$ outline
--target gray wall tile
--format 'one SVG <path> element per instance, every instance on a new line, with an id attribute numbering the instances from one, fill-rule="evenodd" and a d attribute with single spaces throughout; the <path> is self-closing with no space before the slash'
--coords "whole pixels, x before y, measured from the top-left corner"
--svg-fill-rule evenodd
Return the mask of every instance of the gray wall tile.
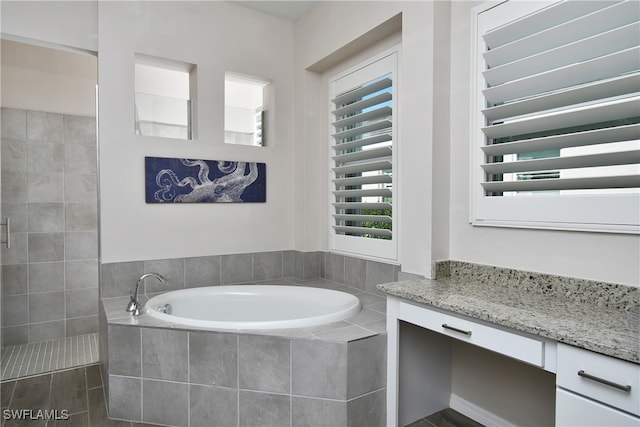
<path id="1" fill-rule="evenodd" d="M 283 252 L 283 277 L 290 277 L 295 276 L 295 251 L 288 250 Z"/>
<path id="2" fill-rule="evenodd" d="M 64 155 L 64 165 L 66 173 L 96 173 L 97 169 L 97 162 L 96 147 L 91 145 L 75 144 L 65 144 Z"/>
<path id="3" fill-rule="evenodd" d="M 221 256 L 221 284 L 225 285 L 230 284 L 244 283 L 251 282 L 253 279 L 252 267 L 253 257 L 251 254 L 236 254 L 232 255 L 225 255 Z"/>
<path id="4" fill-rule="evenodd" d="M 28 256 L 29 262 L 39 262 L 60 261 L 64 260 L 64 233 L 28 233 Z"/>
<path id="5" fill-rule="evenodd" d="M 155 292 L 163 292 L 169 290 L 184 289 L 185 277 L 184 260 L 182 257 L 177 259 L 171 259 L 144 261 L 144 269 L 145 273 L 152 272 L 159 273 L 168 280 L 163 283 L 152 277 L 145 279 L 145 283 L 141 285 L 140 293 L 142 293 L 146 285 L 146 292 L 152 293 Z"/>
<path id="6" fill-rule="evenodd" d="M 28 342 L 35 342 L 63 338 L 65 337 L 65 320 L 55 320 L 55 321 L 39 323 L 30 323 L 28 326 Z"/>
<path id="7" fill-rule="evenodd" d="M 220 284 L 220 256 L 207 256 L 205 257 L 193 257 L 185 259 L 185 287 L 189 288 L 193 287 L 212 286 Z"/>
<path id="8" fill-rule="evenodd" d="M 253 280 L 258 281 L 275 279 L 283 277 L 283 256 L 281 251 L 275 252 L 265 252 L 253 254 Z"/>
<path id="9" fill-rule="evenodd" d="M 108 325 L 108 341 L 110 344 L 108 349 L 109 361 L 109 373 L 113 375 L 137 376 L 141 376 L 141 328 L 128 326 L 114 325 Z"/>
<path id="10" fill-rule="evenodd" d="M 348 357 L 347 398 L 350 399 L 376 390 L 385 387 L 386 383 L 386 334 L 379 335 L 348 343 Z"/>
<path id="11" fill-rule="evenodd" d="M 29 323 L 47 322 L 55 320 L 65 319 L 65 291 L 58 291 L 56 292 L 32 293 L 29 297 Z"/>
<path id="12" fill-rule="evenodd" d="M 65 203 L 65 229 L 68 231 L 80 231 L 97 230 L 97 203 Z"/>
<path id="13" fill-rule="evenodd" d="M 2 188 L 2 192 L 1 196 L 3 202 L 26 202 L 27 198 L 27 174 L 24 172 L 16 172 L 1 170 Z"/>
<path id="14" fill-rule="evenodd" d="M 148 378 L 177 381 L 188 381 L 188 331 L 167 330 L 163 329 L 143 328 L 141 332 L 142 334 L 142 374 L 144 378 Z"/>
<path id="15" fill-rule="evenodd" d="M 64 172 L 64 144 L 54 143 L 29 142 L 26 144 L 27 150 L 27 173 L 43 173 L 47 174 Z"/>
<path id="16" fill-rule="evenodd" d="M 26 111 L 27 123 L 27 140 L 30 141 L 56 143 L 63 143 L 63 119 L 61 114 L 35 111 Z"/>
<path id="17" fill-rule="evenodd" d="M 2 146 L 0 151 L 1 157 L 1 165 L 3 171 L 19 172 L 23 173 L 27 171 L 27 158 L 26 145 L 25 141 L 21 140 L 5 139 L 4 134 L 4 128 L 3 130 Z"/>
<path id="18" fill-rule="evenodd" d="M 223 334 L 199 332 L 189 332 L 189 381 L 192 383 L 237 388 L 238 386 L 238 337 L 233 334 Z"/>
<path id="19" fill-rule="evenodd" d="M 304 272 L 302 277 L 305 279 L 312 279 L 322 277 L 322 252 L 307 252 L 303 254 L 304 258 Z"/>
<path id="20" fill-rule="evenodd" d="M 26 264 L 20 264 L 16 265 L 6 265 L 2 267 L 2 295 L 4 296 L 22 294 L 26 294 L 28 290 L 27 283 L 27 273 L 28 269 Z"/>
<path id="21" fill-rule="evenodd" d="M 291 396 L 285 395 L 253 392 L 241 390 L 239 392 L 239 426 L 253 426 L 287 427 L 290 425 L 291 403 Z"/>
<path id="22" fill-rule="evenodd" d="M 63 202 L 63 173 L 55 173 L 45 174 L 29 173 L 27 175 L 26 188 L 27 199 L 31 202 Z"/>
<path id="23" fill-rule="evenodd" d="M 386 427 L 386 389 L 382 389 L 350 401 L 347 404 L 347 427 L 359 427 L 363 426 L 372 427 Z"/>
<path id="24" fill-rule="evenodd" d="M 345 256 L 331 253 L 327 253 L 324 258 L 325 262 L 324 271 L 324 276 L 326 279 L 339 282 L 344 283 L 345 277 Z"/>
<path id="25" fill-rule="evenodd" d="M 2 261 L 3 265 L 27 264 L 28 260 L 28 233 L 11 233 L 11 248 L 7 250 L 6 245 L 2 245 Z"/>
<path id="26" fill-rule="evenodd" d="M 66 310 L 66 318 L 84 317 L 94 315 L 98 312 L 98 288 L 85 288 L 83 289 L 78 289 L 68 290 L 65 292 Z"/>
<path id="27" fill-rule="evenodd" d="M 71 336 L 84 335 L 97 332 L 99 331 L 98 316 L 94 315 L 92 316 L 82 317 L 70 319 L 66 319 L 66 335 Z"/>
<path id="28" fill-rule="evenodd" d="M 0 113 L 2 130 L 2 138 L 21 140 L 26 141 L 26 111 L 17 109 L 6 108 L 2 108 Z"/>
<path id="29" fill-rule="evenodd" d="M 23 344 L 28 343 L 28 325 L 19 325 L 21 326 L 6 327 L 2 327 L 2 345 L 7 346 Z"/>
<path id="30" fill-rule="evenodd" d="M 2 202 L 2 219 L 9 217 L 11 221 L 11 229 L 12 233 L 21 232 L 27 232 L 27 205 L 26 201 L 24 202 Z"/>
<path id="31" fill-rule="evenodd" d="M 136 282 L 144 271 L 144 263 L 141 261 L 135 261 L 133 262 L 123 262 L 102 264 L 100 268 L 101 276 L 101 297 L 105 297 L 126 296 L 134 290 Z"/>
<path id="32" fill-rule="evenodd" d="M 347 395 L 347 389 L 345 381 L 347 377 L 347 343 L 330 342 L 318 340 L 297 340 L 292 340 L 292 394 L 296 395 L 314 397 L 345 400 Z"/>
<path id="33" fill-rule="evenodd" d="M 29 285 L 29 292 L 47 292 L 64 290 L 65 286 L 64 278 L 64 263 L 60 261 L 56 262 L 30 263 L 28 266 L 29 277 L 28 281 Z"/>
<path id="34" fill-rule="evenodd" d="M 394 265 L 371 261 L 367 261 L 366 270 L 366 290 L 375 293 L 383 293 L 376 289 L 376 284 L 392 282 L 397 280 L 397 269 Z"/>
<path id="35" fill-rule="evenodd" d="M 124 377 L 109 375 L 108 385 L 109 391 L 108 405 L 109 409 L 108 414 L 110 418 L 123 419 L 135 421 L 140 421 L 142 405 L 141 399 L 142 395 L 142 388 L 141 380 L 137 378 Z"/>
<path id="36" fill-rule="evenodd" d="M 62 203 L 29 203 L 28 206 L 28 225 L 27 225 L 29 232 L 60 232 L 64 231 L 64 211 Z"/>
<path id="37" fill-rule="evenodd" d="M 2 326 L 5 327 L 28 324 L 29 320 L 28 301 L 28 294 L 22 294 L 20 295 L 3 295 L 2 302 Z"/>
<path id="38" fill-rule="evenodd" d="M 97 259 L 98 255 L 97 235 L 97 231 L 79 231 L 75 232 L 65 232 L 65 260 L 88 259 Z"/>
<path id="39" fill-rule="evenodd" d="M 64 198 L 65 202 L 90 202 L 94 203 L 97 199 L 97 178 L 96 174 L 72 173 L 65 173 L 64 192 Z"/>
<path id="40" fill-rule="evenodd" d="M 193 384 L 189 386 L 190 426 L 195 427 L 221 427 L 236 426 L 238 422 L 238 416 L 237 412 L 238 402 L 238 391 L 233 389 L 202 386 Z"/>
<path id="41" fill-rule="evenodd" d="M 366 279 L 366 267 L 367 261 L 362 259 L 351 257 L 345 257 L 345 279 L 344 283 L 350 286 L 355 287 L 361 289 L 365 289 Z"/>
<path id="42" fill-rule="evenodd" d="M 82 144 L 95 145 L 97 140 L 96 135 L 96 122 L 95 118 L 69 115 L 63 115 L 63 132 L 65 144 Z"/>
<path id="43" fill-rule="evenodd" d="M 239 387 L 243 389 L 286 393 L 290 392 L 290 340 L 277 337 L 254 335 L 240 335 L 238 347 L 238 363 Z"/>
<path id="44" fill-rule="evenodd" d="M 346 426 L 347 422 L 347 403 L 344 401 L 328 400 L 315 398 L 309 398 L 294 396 L 292 398 L 292 427 L 307 427 L 330 426 Z"/>
<path id="45" fill-rule="evenodd" d="M 98 287 L 98 260 L 78 260 L 76 261 L 65 261 L 64 264 L 66 283 L 66 289 L 94 288 Z"/>
<path id="46" fill-rule="evenodd" d="M 187 384 L 180 383 L 149 380 L 144 379 L 143 382 L 143 421 L 146 423 L 155 423 L 179 427 L 188 425 L 188 413 L 189 409 L 188 398 L 189 389 Z"/>

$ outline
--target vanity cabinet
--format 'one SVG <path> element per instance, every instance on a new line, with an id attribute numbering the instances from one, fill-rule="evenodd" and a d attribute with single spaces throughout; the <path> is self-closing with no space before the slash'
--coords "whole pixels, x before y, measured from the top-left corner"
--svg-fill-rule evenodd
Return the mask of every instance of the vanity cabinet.
<path id="1" fill-rule="evenodd" d="M 640 427 L 640 365 L 635 364 L 603 355 L 559 343 L 557 350 L 558 358 L 556 378 L 556 426 L 600 426 L 607 425 Z"/>

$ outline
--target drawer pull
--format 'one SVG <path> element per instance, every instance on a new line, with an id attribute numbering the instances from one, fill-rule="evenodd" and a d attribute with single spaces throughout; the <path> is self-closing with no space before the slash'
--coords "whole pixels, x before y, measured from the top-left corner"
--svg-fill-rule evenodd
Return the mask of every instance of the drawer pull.
<path id="1" fill-rule="evenodd" d="M 581 377 L 592 380 L 617 389 L 627 392 L 631 392 L 631 385 L 623 385 L 598 377 L 589 374 L 584 371 L 585 370 L 581 370 L 576 373 Z"/>
<path id="2" fill-rule="evenodd" d="M 442 324 L 442 328 L 463 334 L 469 336 L 473 335 L 472 334 L 472 331 L 468 331 L 457 328 L 446 324 Z"/>

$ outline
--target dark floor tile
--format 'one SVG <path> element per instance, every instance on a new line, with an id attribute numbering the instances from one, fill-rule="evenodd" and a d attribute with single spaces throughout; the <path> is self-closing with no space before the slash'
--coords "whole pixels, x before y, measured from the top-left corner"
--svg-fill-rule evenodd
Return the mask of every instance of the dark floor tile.
<path id="1" fill-rule="evenodd" d="M 483 427 L 483 425 L 468 417 L 450 408 L 447 408 L 425 418 L 437 427 Z"/>
<path id="2" fill-rule="evenodd" d="M 87 366 L 86 371 L 87 389 L 90 389 L 98 387 L 102 387 L 102 379 L 100 371 L 100 365 L 96 364 L 96 365 Z"/>
<path id="3" fill-rule="evenodd" d="M 88 411 L 84 411 L 69 416 L 69 418 L 65 420 L 56 420 L 48 423 L 47 427 L 89 427 L 89 415 Z"/>
<path id="4" fill-rule="evenodd" d="M 25 410 L 30 409 L 36 411 L 40 409 L 51 409 L 50 394 L 51 379 L 52 375 L 48 374 L 24 379 L 16 381 L 13 397 L 9 406 L 10 409 L 14 409 Z"/>
<path id="5" fill-rule="evenodd" d="M 93 388 L 88 391 L 89 419 L 88 427 L 130 427 L 131 423 L 126 421 L 112 420 L 107 417 L 104 394 L 103 388 Z"/>
<path id="6" fill-rule="evenodd" d="M 10 403 L 13 393 L 15 387 L 16 381 L 8 381 L 0 385 L 0 407 L 3 409 L 8 407 Z"/>
<path id="7" fill-rule="evenodd" d="M 54 373 L 52 377 L 51 398 L 53 409 L 66 410 L 71 414 L 88 410 L 87 399 L 87 393 L 85 373 L 85 367 L 81 368 Z"/>

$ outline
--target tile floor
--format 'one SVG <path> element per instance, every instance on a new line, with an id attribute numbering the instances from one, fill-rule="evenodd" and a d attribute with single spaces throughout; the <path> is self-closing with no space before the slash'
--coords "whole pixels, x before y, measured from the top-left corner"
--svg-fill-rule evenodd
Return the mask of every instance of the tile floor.
<path id="1" fill-rule="evenodd" d="M 135 423 L 107 419 L 103 386 L 99 365 L 95 364 L 89 366 L 49 373 L 22 379 L 5 381 L 1 386 L 2 427 L 29 426 L 44 427 L 153 427 L 149 424 Z M 47 415 L 51 418 L 69 418 L 46 420 Z M 38 410 L 49 411 L 46 413 L 38 413 Z M 13 418 L 22 415 L 22 419 Z"/>
<path id="2" fill-rule="evenodd" d="M 408 426 L 406 427 L 483 427 L 481 424 L 450 408 L 448 408 L 416 421 Z"/>

